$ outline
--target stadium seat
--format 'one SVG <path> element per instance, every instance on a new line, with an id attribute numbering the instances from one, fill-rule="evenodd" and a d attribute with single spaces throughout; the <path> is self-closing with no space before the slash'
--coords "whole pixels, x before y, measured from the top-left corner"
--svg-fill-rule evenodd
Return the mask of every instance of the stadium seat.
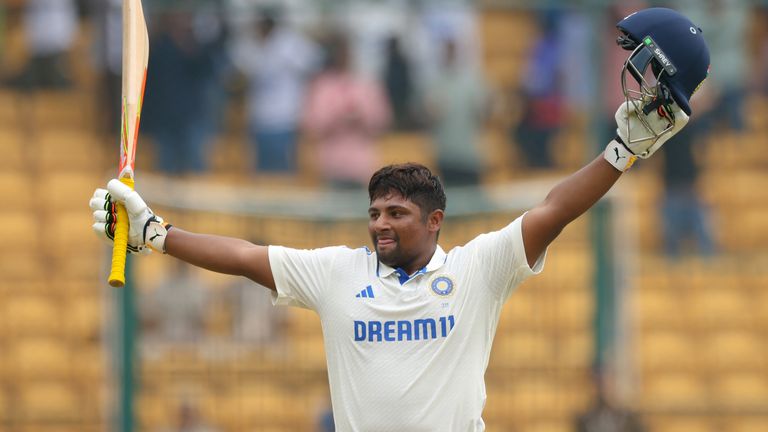
<path id="1" fill-rule="evenodd" d="M 172 424 L 172 415 L 169 395 L 145 390 L 137 393 L 135 413 L 139 424 L 139 430 L 158 430 L 162 428 L 169 428 Z"/>
<path id="2" fill-rule="evenodd" d="M 15 128 L 2 127 L 0 130 L 0 142 L 2 145 L 3 156 L 0 160 L 0 171 L 7 172 L 14 172 L 21 173 L 28 168 L 28 158 L 29 153 L 25 147 L 21 132 Z"/>
<path id="3" fill-rule="evenodd" d="M 46 225 L 43 230 L 45 234 L 46 247 L 50 247 L 50 252 L 55 255 L 72 255 L 72 249 L 76 247 L 79 254 L 97 256 L 104 250 L 105 243 L 95 236 L 92 229 L 92 212 L 85 206 L 79 209 L 64 210 L 46 220 Z"/>
<path id="4" fill-rule="evenodd" d="M 768 409 L 768 380 L 765 375 L 764 370 L 759 370 L 752 372 L 744 372 L 722 373 L 713 381 L 713 397 L 715 402 L 719 405 L 727 409 L 756 411 Z"/>
<path id="5" fill-rule="evenodd" d="M 716 418 L 709 418 L 697 416 L 688 416 L 680 415 L 678 416 L 653 416 L 646 420 L 645 422 L 650 430 L 656 432 L 717 432 L 725 429 L 720 429 Z"/>
<path id="6" fill-rule="evenodd" d="M 0 424 L 6 424 L 11 413 L 10 400 L 6 393 L 5 389 L 0 390 Z M 0 426 L 0 431 L 4 431 L 3 426 Z M 2 359 L 0 359 L 0 364 L 2 363 Z"/>
<path id="7" fill-rule="evenodd" d="M 708 400 L 707 388 L 702 378 L 693 372 L 660 372 L 646 375 L 643 380 L 642 395 L 643 406 L 647 409 L 659 409 L 663 410 L 676 409 L 699 409 L 707 406 Z"/>
<path id="8" fill-rule="evenodd" d="M 643 285 L 631 294 L 634 296 L 635 301 L 630 304 L 636 307 L 634 315 L 643 328 L 678 328 L 683 324 L 685 317 L 684 312 L 685 308 L 683 305 L 686 303 L 680 298 L 684 296 L 679 291 L 665 287 L 659 287 L 647 279 Z"/>
<path id="9" fill-rule="evenodd" d="M 550 365 L 555 361 L 556 355 L 555 340 L 549 336 L 536 331 L 517 331 L 504 334 L 498 334 L 495 339 L 489 362 L 489 367 L 506 367 L 515 368 L 540 367 L 543 365 Z"/>
<path id="10" fill-rule="evenodd" d="M 703 289 L 690 292 L 687 299 L 688 303 L 687 314 L 696 325 L 707 328 L 751 327 L 755 321 L 755 310 L 742 291 L 733 287 L 718 286 Z"/>
<path id="11" fill-rule="evenodd" d="M 10 253 L 6 252 L 0 252 L 0 281 L 3 281 L 6 288 L 12 288 L 20 284 L 22 285 L 33 281 L 38 282 L 47 274 L 48 268 L 45 264 L 44 260 L 39 254 L 39 250 L 36 250 L 33 245 L 26 243 L 21 243 L 14 246 L 15 250 Z"/>
<path id="12" fill-rule="evenodd" d="M 552 300 L 555 302 L 555 318 L 559 328 L 568 329 L 589 327 L 592 320 L 594 305 L 594 300 L 593 295 L 590 291 L 582 290 L 573 291 L 569 290 L 554 295 Z"/>
<path id="13" fill-rule="evenodd" d="M 107 310 L 111 305 L 103 300 L 99 295 L 91 294 L 84 294 L 78 295 L 74 294 L 68 298 L 66 313 L 67 318 L 66 323 L 67 330 L 75 341 L 81 341 L 96 340 L 99 338 L 102 326 L 104 322 L 103 318 L 106 310 L 107 315 L 111 315 L 111 311 Z"/>
<path id="14" fill-rule="evenodd" d="M 105 149 L 114 149 L 109 155 L 114 157 L 108 159 L 116 168 L 118 159 L 118 143 L 108 146 L 100 140 L 90 129 L 75 129 L 64 127 L 50 127 L 41 130 L 36 139 L 31 145 L 34 150 L 36 166 L 43 172 L 74 172 L 83 171 L 101 173 L 104 169 L 107 163 Z"/>
<path id="15" fill-rule="evenodd" d="M 498 334 L 505 332 L 523 329 L 540 328 L 540 324 L 543 319 L 544 307 L 541 303 L 535 286 L 526 285 L 517 288 L 513 293 L 503 308 L 497 333 Z"/>
<path id="16" fill-rule="evenodd" d="M 26 101 L 30 106 L 32 119 L 34 123 L 47 125 L 48 127 L 63 128 L 74 130 L 88 130 L 91 125 L 90 119 L 95 112 L 92 103 L 93 99 L 89 93 L 74 91 L 46 91 L 31 92 L 32 97 Z"/>
<path id="17" fill-rule="evenodd" d="M 573 432 L 573 423 L 572 419 L 567 418 L 565 419 L 554 419 L 540 420 L 542 419 L 532 420 L 524 423 L 515 431 L 526 432 Z"/>
<path id="18" fill-rule="evenodd" d="M 37 251 L 40 247 L 41 238 L 40 233 L 40 224 L 41 220 L 38 215 L 18 210 L 14 211 L 6 210 L 0 213 L 0 237 L 9 245 L 18 245 L 19 249 L 24 250 Z"/>
<path id="19" fill-rule="evenodd" d="M 21 96 L 10 90 L 4 88 L 0 90 L 0 129 L 7 129 L 16 123 L 17 116 L 15 100 Z"/>
<path id="20" fill-rule="evenodd" d="M 298 336 L 309 336 L 322 337 L 322 330 L 319 318 L 315 312 L 300 308 L 291 308 L 287 310 L 289 330 L 291 335 Z"/>
<path id="21" fill-rule="evenodd" d="M 19 420 L 30 422 L 51 421 L 73 421 L 80 420 L 84 402 L 83 396 L 72 386 L 60 381 L 34 381 L 26 383 L 19 388 L 17 403 Z"/>
<path id="22" fill-rule="evenodd" d="M 40 199 L 33 194 L 33 187 L 32 183 L 34 179 L 31 173 L 13 170 L 4 170 L 0 167 L 0 196 L 3 199 L 4 211 L 13 210 L 29 211 Z M 4 151 L 7 144 L 3 143 Z M 3 138 L 0 134 L 0 143 Z"/>
<path id="23" fill-rule="evenodd" d="M 768 362 L 768 354 L 765 342 L 765 334 L 761 332 L 752 332 L 745 330 L 727 330 L 714 331 L 702 339 L 703 352 L 698 356 L 700 362 L 704 365 L 716 370 L 740 370 L 755 371 L 764 370 Z"/>
<path id="24" fill-rule="evenodd" d="M 730 432 L 763 432 L 768 431 L 768 419 L 765 415 L 749 416 L 744 415 L 732 418 L 725 421 L 725 427 L 722 429 Z"/>
<path id="25" fill-rule="evenodd" d="M 22 379 L 38 378 L 64 378 L 70 376 L 72 369 L 72 360 L 71 347 L 67 345 L 65 340 L 51 336 L 39 336 L 19 338 L 11 342 L 8 350 L 9 360 L 8 364 L 15 372 L 15 377 Z"/>
<path id="26" fill-rule="evenodd" d="M 495 10 L 491 13 L 484 13 L 482 17 L 481 36 L 484 47 L 484 63 L 488 77 L 495 83 L 503 88 L 517 88 L 524 69 L 523 65 L 526 59 L 527 51 L 532 39 L 526 36 L 535 32 L 535 22 L 525 11 L 507 11 Z"/>
<path id="27" fill-rule="evenodd" d="M 430 167 L 435 167 L 435 162 L 434 147 L 428 134 L 419 132 L 410 133 L 396 132 L 392 132 L 381 137 L 378 142 L 377 145 L 380 150 L 380 163 L 383 165 L 394 163 L 401 163 L 404 154 L 409 155 L 409 161 L 420 163 Z"/>
<path id="28" fill-rule="evenodd" d="M 105 273 L 109 266 L 109 261 L 106 260 L 112 255 L 104 255 L 96 252 L 95 250 L 88 252 L 88 248 L 84 248 L 84 253 L 74 253 L 64 254 L 63 251 L 58 251 L 55 255 L 51 257 L 49 271 L 54 274 L 63 281 L 84 281 L 88 280 L 92 282 L 92 287 L 98 286 L 100 276 L 106 277 Z M 100 242 L 93 234 L 89 234 L 93 241 Z"/>
<path id="29" fill-rule="evenodd" d="M 558 338 L 555 345 L 556 353 L 556 365 L 563 367 L 574 368 L 578 370 L 588 370 L 593 360 L 594 352 L 594 337 L 590 329 L 576 329 L 569 332 L 558 334 Z"/>
<path id="30" fill-rule="evenodd" d="M 655 371 L 686 370 L 700 363 L 699 357 L 704 349 L 698 341 L 695 335 L 682 330 L 647 330 L 640 335 L 640 346 L 638 347 L 641 367 L 648 373 Z"/>
<path id="31" fill-rule="evenodd" d="M 35 294 L 10 296 L 1 305 L 0 321 L 3 325 L 5 333 L 14 337 L 36 335 L 60 335 L 63 327 L 62 310 L 58 300 L 49 295 Z"/>
<path id="32" fill-rule="evenodd" d="M 45 198 L 45 205 L 44 209 L 55 209 L 56 213 L 66 210 L 82 211 L 84 207 L 87 208 L 88 203 L 93 194 L 94 190 L 98 187 L 106 188 L 106 180 L 102 172 L 87 171 L 75 171 L 53 172 L 47 173 L 41 177 L 37 185 L 36 196 Z"/>
<path id="33" fill-rule="evenodd" d="M 326 366 L 326 360 L 322 335 L 299 337 L 291 338 L 291 350 L 301 361 L 299 367 L 309 369 L 325 370 Z"/>

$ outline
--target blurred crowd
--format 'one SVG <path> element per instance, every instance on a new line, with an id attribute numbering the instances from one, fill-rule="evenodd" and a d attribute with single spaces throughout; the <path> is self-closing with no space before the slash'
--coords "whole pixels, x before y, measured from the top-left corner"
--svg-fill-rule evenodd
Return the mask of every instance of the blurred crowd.
<path id="1" fill-rule="evenodd" d="M 489 161 L 501 155 L 488 155 L 482 142 L 490 124 L 502 124 L 509 166 L 533 169 L 558 168 L 562 137 L 582 133 L 580 155 L 614 136 L 613 112 L 623 98 L 617 76 L 627 53 L 614 43 L 615 23 L 632 11 L 651 6 L 677 7 L 703 28 L 712 53 L 711 78 L 695 98 L 693 121 L 664 153 L 662 176 L 666 190 L 659 209 L 663 217 L 667 253 L 677 255 L 686 241 L 705 254 L 715 253 L 709 218 L 696 187 L 701 168 L 694 155 L 694 143 L 701 148 L 712 133 L 745 131 L 745 100 L 749 94 L 768 94 L 768 41 L 752 16 L 768 17 L 765 5 L 742 0 L 668 1 L 625 0 L 597 9 L 552 4 L 528 9 L 532 26 L 516 83 L 488 80 L 481 35 L 482 13 L 473 3 L 462 1 L 376 2 L 360 1 L 340 2 L 229 0 L 144 0 L 150 36 L 150 59 L 141 131 L 151 138 L 156 170 L 171 175 L 209 171 L 215 145 L 234 100 L 246 108 L 242 158 L 253 173 L 300 176 L 299 146 L 309 150 L 316 177 L 329 187 L 351 189 L 364 187 L 370 174 L 380 165 L 379 137 L 392 132 L 419 133 L 431 139 L 436 169 L 448 186 L 481 185 Z M 119 128 L 122 0 L 17 0 L 2 6 L 5 21 L 22 23 L 28 58 L 20 70 L 5 72 L 4 84 L 17 90 L 70 89 L 76 86 L 71 55 L 82 22 L 92 24 L 91 60 L 98 77 L 99 124 L 115 133 Z M 588 123 L 605 132 L 588 134 Z"/>
<path id="2" fill-rule="evenodd" d="M 511 165 L 533 170 L 558 169 L 559 140 L 570 134 L 583 133 L 590 120 L 596 120 L 598 144 L 582 139 L 584 156 L 615 136 L 614 111 L 623 98 L 618 73 L 628 54 L 614 43 L 615 23 L 633 11 L 654 5 L 678 8 L 702 28 L 712 54 L 711 76 L 694 99 L 692 121 L 660 154 L 664 191 L 659 203 L 666 253 L 675 257 L 691 248 L 704 256 L 718 253 L 708 209 L 700 195 L 701 149 L 713 134 L 748 132 L 748 97 L 768 94 L 768 28 L 754 29 L 753 24 L 768 21 L 767 4 L 742 0 L 623 0 L 599 9 L 572 6 L 565 1 L 526 8 L 532 24 L 518 78 L 513 84 L 489 79 L 482 36 L 483 12 L 474 2 L 457 0 L 381 1 L 142 0 L 150 33 L 150 59 L 141 130 L 151 139 L 156 170 L 171 175 L 209 172 L 217 137 L 225 132 L 228 110 L 237 101 L 245 106 L 245 161 L 253 173 L 300 176 L 299 145 L 311 149 L 315 172 L 329 188 L 361 189 L 380 163 L 379 138 L 390 133 L 420 134 L 431 139 L 436 169 L 448 187 L 481 185 L 490 158 L 482 141 L 490 124 L 502 125 Z M 2 62 L 2 86 L 17 92 L 77 90 L 73 53 L 79 33 L 86 23 L 93 34 L 89 41 L 90 65 L 98 78 L 99 125 L 116 135 L 120 120 L 122 0 L 9 0 L 0 5 L 0 35 L 11 25 L 22 26 L 27 59 L 20 68 L 10 69 Z M 179 265 L 142 300 L 141 321 L 150 342 L 193 343 L 205 337 L 216 310 L 228 308 L 230 334 L 240 342 L 280 353 L 285 315 L 272 307 L 268 292 L 238 283 L 215 293 Z M 594 408 L 578 420 L 578 430 L 641 430 L 636 425 L 622 429 L 601 426 L 607 418 L 630 424 L 625 413 L 615 414 L 601 395 Z M 180 424 L 195 418 L 194 409 L 183 407 Z M 9 40 L 0 36 L 0 59 Z"/>

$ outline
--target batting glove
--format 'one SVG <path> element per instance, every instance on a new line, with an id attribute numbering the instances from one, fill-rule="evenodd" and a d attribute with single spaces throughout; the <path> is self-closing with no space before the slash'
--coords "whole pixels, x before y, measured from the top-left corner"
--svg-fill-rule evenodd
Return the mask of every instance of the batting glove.
<path id="1" fill-rule="evenodd" d="M 634 163 L 638 157 L 645 159 L 654 154 L 664 143 L 681 130 L 689 122 L 689 117 L 674 103 L 670 105 L 672 112 L 668 113 L 663 107 L 646 114 L 637 111 L 631 102 L 627 101 L 622 104 L 615 113 L 615 118 L 617 126 L 617 138 L 609 143 L 604 153 L 604 158 L 621 172 L 628 170 Z"/>
<path id="2" fill-rule="evenodd" d="M 94 194 L 90 201 L 90 207 L 93 212 L 94 223 L 91 228 L 101 237 L 113 242 L 117 217 L 116 202 L 122 203 L 126 208 L 129 220 L 128 244 L 127 248 L 130 253 L 141 254 L 149 254 L 153 250 L 165 253 L 165 240 L 167 232 L 171 225 L 164 222 L 162 218 L 154 214 L 137 192 L 116 179 L 112 179 L 107 186 L 107 190 L 99 188 L 95 190 Z"/>

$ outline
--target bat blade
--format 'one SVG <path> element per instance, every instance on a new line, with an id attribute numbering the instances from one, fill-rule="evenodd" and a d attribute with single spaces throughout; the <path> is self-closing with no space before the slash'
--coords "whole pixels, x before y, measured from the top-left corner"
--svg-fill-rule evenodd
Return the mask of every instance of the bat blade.
<path id="1" fill-rule="evenodd" d="M 146 76 L 149 54 L 149 38 L 141 0 L 123 0 L 123 9 L 122 97 L 121 136 L 119 171 L 120 178 L 127 176 L 133 178 L 133 174 L 140 121 L 140 117 L 146 80 Z"/>
<path id="2" fill-rule="evenodd" d="M 122 90 L 121 102 L 122 108 L 120 138 L 120 153 L 118 169 L 118 179 L 133 189 L 136 150 L 149 54 L 149 38 L 141 0 L 123 0 L 123 23 Z M 128 220 L 127 213 L 122 205 L 117 205 L 117 222 L 115 230 L 111 269 L 108 281 L 111 286 L 122 287 L 125 283 L 125 266 L 128 231 Z"/>

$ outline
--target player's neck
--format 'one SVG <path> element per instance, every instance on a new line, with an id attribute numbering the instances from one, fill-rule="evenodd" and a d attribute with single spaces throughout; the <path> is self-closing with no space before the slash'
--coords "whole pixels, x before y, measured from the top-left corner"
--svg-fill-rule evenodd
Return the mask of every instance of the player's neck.
<path id="1" fill-rule="evenodd" d="M 433 256 L 437 248 L 437 244 L 435 242 L 428 251 L 428 252 L 423 254 L 409 263 L 406 264 L 402 269 L 410 276 L 414 275 L 417 272 L 423 268 L 429 263 Z"/>

